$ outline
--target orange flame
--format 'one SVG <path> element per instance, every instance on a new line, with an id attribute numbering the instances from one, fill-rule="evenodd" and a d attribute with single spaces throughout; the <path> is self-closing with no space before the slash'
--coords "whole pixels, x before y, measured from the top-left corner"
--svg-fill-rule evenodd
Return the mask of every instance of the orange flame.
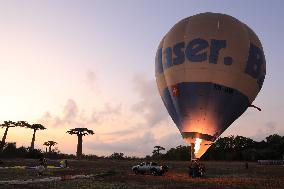
<path id="1" fill-rule="evenodd" d="M 197 154 L 200 148 L 200 145 L 202 141 L 202 139 L 198 138 L 196 138 L 194 148 L 195 151 L 194 154 Z"/>

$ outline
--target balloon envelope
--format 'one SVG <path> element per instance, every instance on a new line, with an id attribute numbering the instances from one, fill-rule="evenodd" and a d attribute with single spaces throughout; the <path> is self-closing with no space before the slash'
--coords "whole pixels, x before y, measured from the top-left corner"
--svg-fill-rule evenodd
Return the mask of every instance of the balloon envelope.
<path id="1" fill-rule="evenodd" d="M 177 126 L 185 141 L 195 146 L 195 157 L 200 158 L 219 136 L 251 105 L 261 88 L 265 77 L 266 69 L 265 57 L 263 51 L 261 43 L 256 35 L 248 26 L 236 19 L 227 15 L 216 13 L 203 13 L 186 18 L 182 20 L 172 27 L 170 31 L 166 34 L 160 43 L 156 54 L 155 67 L 156 80 L 159 92 L 166 107 L 171 117 Z"/>

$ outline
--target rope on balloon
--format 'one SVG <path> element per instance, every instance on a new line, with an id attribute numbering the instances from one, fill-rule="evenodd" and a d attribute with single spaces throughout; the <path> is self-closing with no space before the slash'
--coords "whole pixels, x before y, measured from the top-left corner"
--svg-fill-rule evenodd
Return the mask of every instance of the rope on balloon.
<path id="1" fill-rule="evenodd" d="M 252 107 L 258 110 L 258 111 L 262 111 L 260 110 L 262 109 L 256 106 L 251 104 L 251 105 L 248 106 L 251 107 Z"/>

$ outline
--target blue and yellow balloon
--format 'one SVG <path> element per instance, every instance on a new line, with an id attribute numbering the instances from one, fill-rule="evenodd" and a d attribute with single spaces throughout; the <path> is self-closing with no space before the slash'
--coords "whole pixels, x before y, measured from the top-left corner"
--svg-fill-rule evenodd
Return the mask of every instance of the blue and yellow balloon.
<path id="1" fill-rule="evenodd" d="M 181 133 L 184 140 L 194 146 L 195 150 L 194 154 L 196 158 L 200 158 L 220 135 L 240 116 L 241 116 L 252 103 L 262 87 L 266 72 L 266 64 L 262 46 L 260 41 L 257 36 L 247 25 L 232 17 L 224 14 L 214 13 L 202 13 L 184 19 L 174 25 L 164 37 L 160 43 L 156 54 L 155 67 L 156 80 L 159 92 L 166 107 L 171 117 Z"/>

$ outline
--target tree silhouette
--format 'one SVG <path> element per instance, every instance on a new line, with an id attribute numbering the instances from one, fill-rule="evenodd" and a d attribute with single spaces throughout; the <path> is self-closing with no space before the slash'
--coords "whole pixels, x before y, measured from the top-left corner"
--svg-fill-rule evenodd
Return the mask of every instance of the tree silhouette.
<path id="1" fill-rule="evenodd" d="M 161 146 L 154 146 L 153 154 L 155 154 L 159 155 L 161 150 L 165 150 L 165 148 Z"/>
<path id="2" fill-rule="evenodd" d="M 182 146 L 180 145 L 175 148 L 172 148 L 167 151 L 164 156 L 166 159 L 171 160 L 175 160 L 188 161 L 190 158 L 191 153 L 189 153 L 190 151 L 190 146 Z"/>
<path id="3" fill-rule="evenodd" d="M 119 153 L 115 152 L 108 157 L 111 159 L 124 159 L 124 153 Z"/>
<path id="4" fill-rule="evenodd" d="M 3 151 L 4 146 L 6 142 L 5 143 L 7 135 L 7 134 L 10 127 L 15 127 L 17 126 L 15 122 L 11 121 L 4 121 L 4 123 L 0 125 L 2 128 L 6 127 L 4 134 L 2 138 L 2 140 L 0 146 L 0 151 Z"/>
<path id="5" fill-rule="evenodd" d="M 54 146 L 58 143 L 54 141 L 47 141 L 46 143 L 45 141 L 43 145 L 47 146 L 48 148 L 49 146 L 49 152 L 51 152 L 52 145 L 53 146 Z"/>
<path id="6" fill-rule="evenodd" d="M 31 143 L 30 150 L 34 150 L 35 136 L 37 130 L 42 130 L 46 129 L 43 125 L 39 124 L 32 124 L 32 125 L 27 122 L 23 121 L 19 121 L 21 122 L 18 122 L 18 125 L 31 129 L 33 129 L 33 135 Z"/>
<path id="7" fill-rule="evenodd" d="M 68 134 L 73 135 L 73 134 L 77 135 L 78 139 L 77 147 L 77 151 L 76 153 L 78 158 L 80 158 L 82 155 L 82 145 L 83 139 L 82 141 L 83 136 L 91 134 L 89 135 L 93 135 L 94 134 L 93 130 L 90 130 L 86 128 L 75 128 L 73 129 L 69 129 L 71 130 L 67 131 Z"/>

